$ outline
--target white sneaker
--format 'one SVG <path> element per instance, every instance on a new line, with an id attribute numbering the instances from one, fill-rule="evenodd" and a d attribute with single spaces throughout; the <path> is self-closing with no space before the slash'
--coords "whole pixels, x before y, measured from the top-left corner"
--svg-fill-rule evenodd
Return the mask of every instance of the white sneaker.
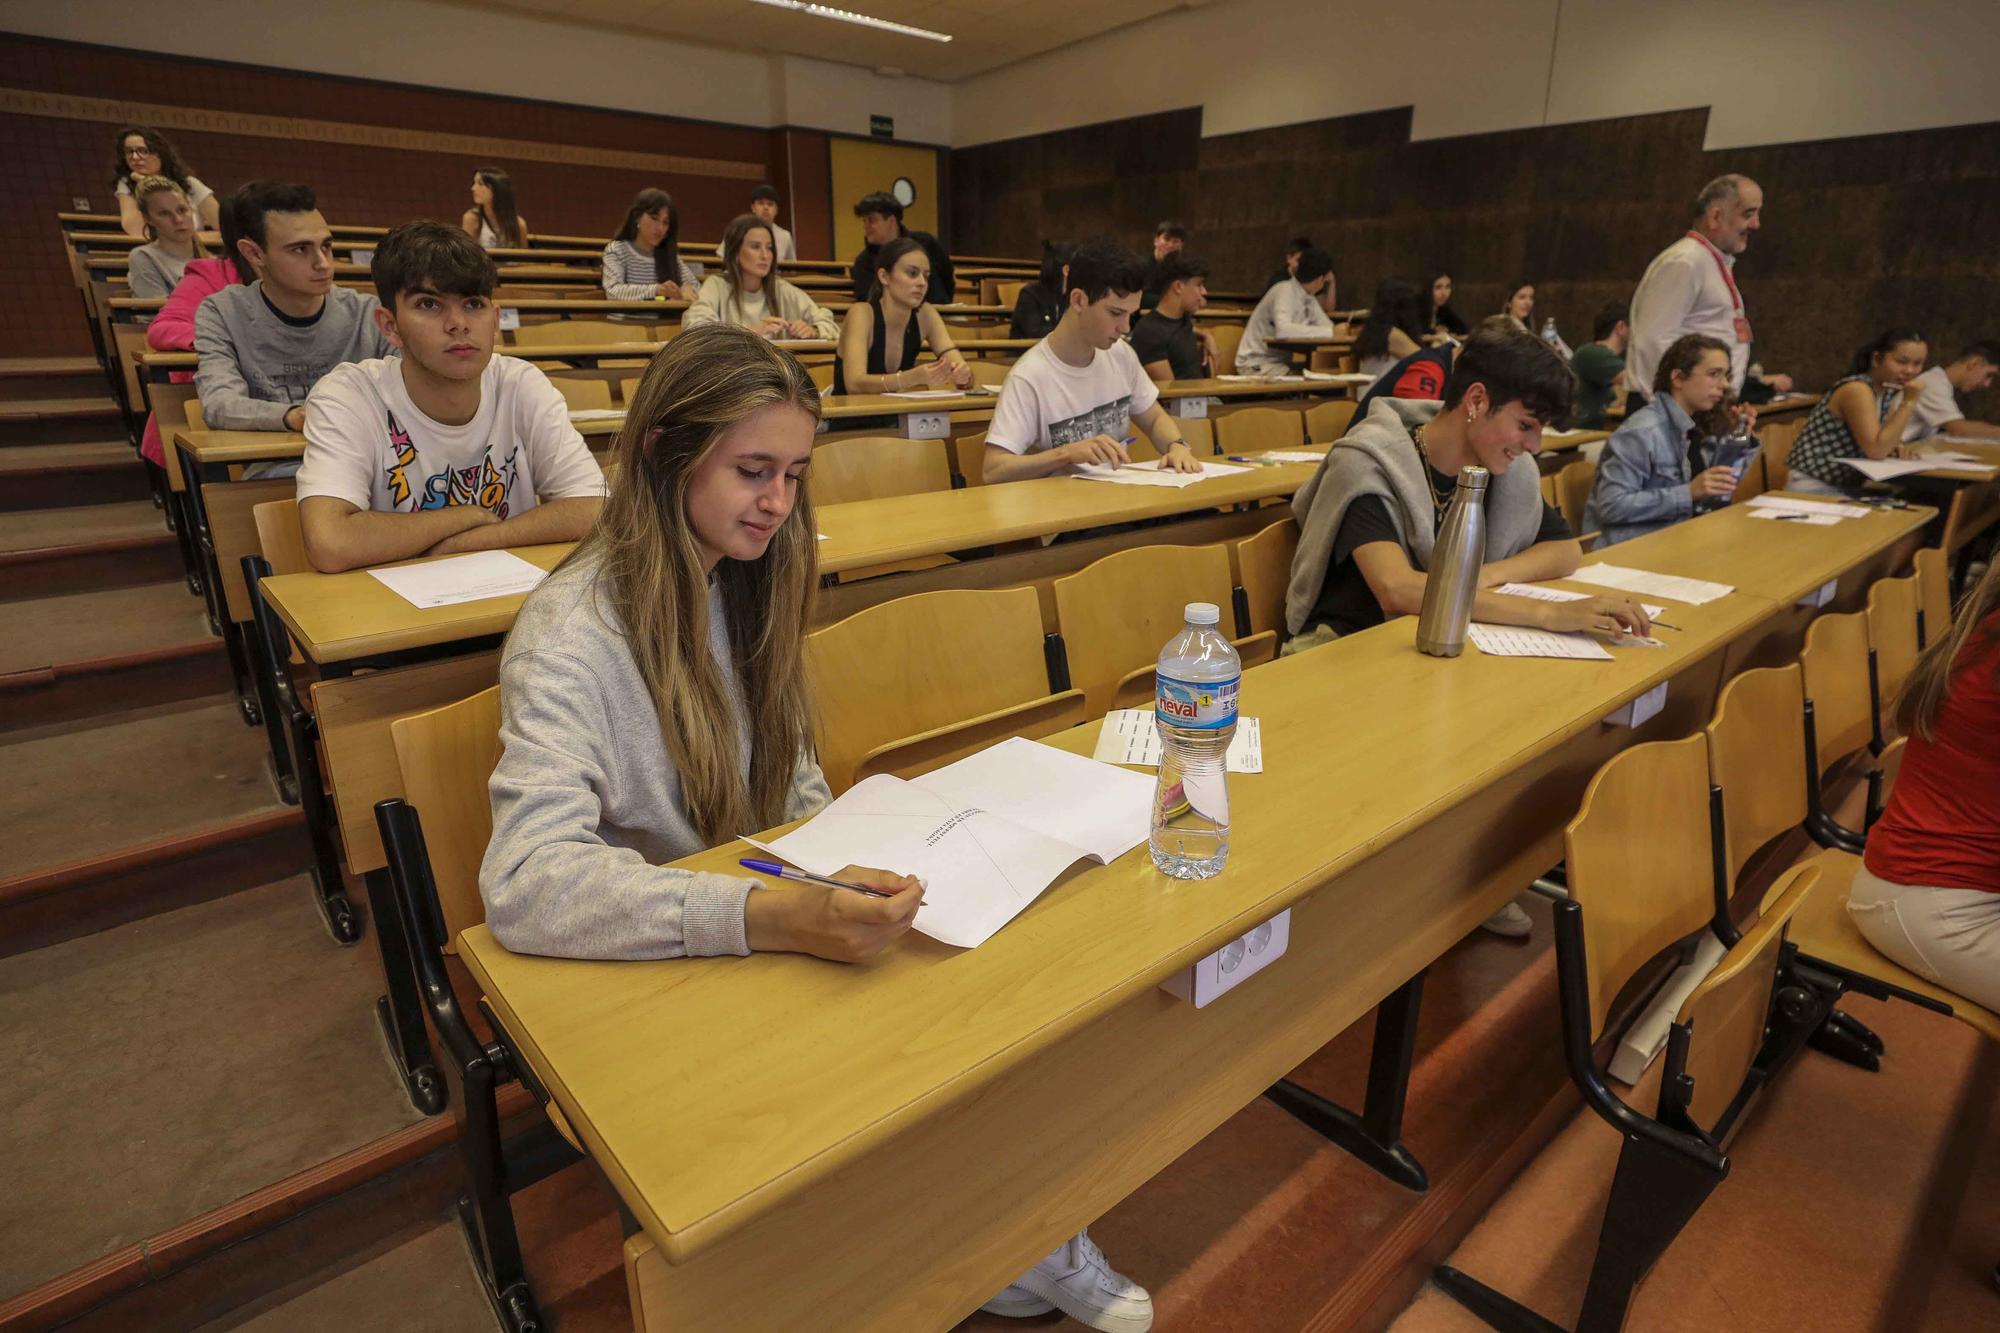
<path id="1" fill-rule="evenodd" d="M 980 1307 L 981 1311 L 1004 1317 L 1027 1318 L 1049 1313 L 1056 1308 L 1053 1304 L 1019 1285 L 1011 1284 L 1000 1293 Z"/>
<path id="2" fill-rule="evenodd" d="M 1146 1290 L 1113 1270 L 1085 1230 L 1080 1231 L 1019 1279 L 1013 1286 L 1043 1298 L 1069 1316 L 1105 1333 L 1147 1333 L 1153 1322 L 1152 1302 Z"/>
<path id="3" fill-rule="evenodd" d="M 1482 929 L 1506 938 L 1526 938 L 1532 933 L 1532 919 L 1518 902 L 1510 902 L 1482 923 Z"/>

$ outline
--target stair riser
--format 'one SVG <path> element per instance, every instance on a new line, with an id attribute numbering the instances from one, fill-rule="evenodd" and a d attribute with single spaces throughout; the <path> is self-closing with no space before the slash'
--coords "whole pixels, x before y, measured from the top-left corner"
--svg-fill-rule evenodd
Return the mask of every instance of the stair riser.
<path id="1" fill-rule="evenodd" d="M 21 560 L 0 556 L 0 602 L 102 590 L 179 579 L 183 571 L 174 537 L 165 533 L 130 546 L 68 550 L 45 557 Z"/>
<path id="2" fill-rule="evenodd" d="M 53 373 L 0 377 L 0 403 L 88 397 L 111 393 L 111 386 L 103 371 L 94 368 L 73 373 Z"/>
<path id="3" fill-rule="evenodd" d="M 124 437 L 125 432 L 120 416 L 114 411 L 106 413 L 72 417 L 47 417 L 28 420 L 0 420 L 0 448 L 23 445 L 81 443 Z"/>
<path id="4" fill-rule="evenodd" d="M 13 730 L 99 717 L 128 709 L 212 696 L 234 688 L 225 650 L 219 639 L 201 644 L 198 652 L 100 669 L 78 670 L 55 669 L 55 679 L 17 680 L 0 679 L 0 737 Z"/>
<path id="5" fill-rule="evenodd" d="M 101 504 L 146 499 L 151 493 L 144 468 L 135 461 L 116 465 L 27 472 L 0 472 L 0 511 L 15 511 Z"/>

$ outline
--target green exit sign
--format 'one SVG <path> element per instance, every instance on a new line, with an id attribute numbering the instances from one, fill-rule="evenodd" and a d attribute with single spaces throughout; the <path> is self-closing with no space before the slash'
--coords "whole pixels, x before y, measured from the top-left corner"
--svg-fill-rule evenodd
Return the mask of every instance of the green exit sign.
<path id="1" fill-rule="evenodd" d="M 870 115 L 870 128 L 871 136 L 883 138 L 893 138 L 894 132 L 893 118 L 885 115 Z"/>

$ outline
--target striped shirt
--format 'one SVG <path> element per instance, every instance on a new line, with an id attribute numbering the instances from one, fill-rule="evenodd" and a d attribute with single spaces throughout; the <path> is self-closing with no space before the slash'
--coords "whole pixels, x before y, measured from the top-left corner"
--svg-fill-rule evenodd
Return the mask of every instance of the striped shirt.
<path id="1" fill-rule="evenodd" d="M 1817 403 L 1794 442 L 1787 458 L 1787 467 L 1841 490 L 1858 492 L 1865 481 L 1861 473 L 1844 465 L 1841 460 L 1865 456 L 1845 419 L 1830 406 L 1834 394 L 1845 385 L 1856 381 L 1871 382 L 1868 374 L 1851 374 L 1837 381 Z M 1886 419 L 1895 400 L 1895 394 L 1878 395 L 1878 422 Z"/>
<path id="2" fill-rule="evenodd" d="M 656 252 L 641 252 L 630 241 L 614 240 L 604 250 L 600 283 L 608 300 L 646 300 L 655 296 L 658 281 Z M 701 280 L 700 270 L 682 259 L 679 264 L 680 274 L 676 281 L 690 289 L 698 286 Z"/>

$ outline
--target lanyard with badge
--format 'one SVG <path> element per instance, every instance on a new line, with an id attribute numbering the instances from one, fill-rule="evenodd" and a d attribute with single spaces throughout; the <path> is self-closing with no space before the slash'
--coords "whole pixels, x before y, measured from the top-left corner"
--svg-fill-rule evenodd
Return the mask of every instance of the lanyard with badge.
<path id="1" fill-rule="evenodd" d="M 1686 235 L 1698 242 L 1710 253 L 1727 287 L 1734 309 L 1734 321 L 1735 335 L 1740 345 L 1748 346 L 1752 341 L 1751 327 L 1746 315 L 1741 297 L 1730 267 L 1719 250 L 1705 237 L 1691 229 Z"/>

